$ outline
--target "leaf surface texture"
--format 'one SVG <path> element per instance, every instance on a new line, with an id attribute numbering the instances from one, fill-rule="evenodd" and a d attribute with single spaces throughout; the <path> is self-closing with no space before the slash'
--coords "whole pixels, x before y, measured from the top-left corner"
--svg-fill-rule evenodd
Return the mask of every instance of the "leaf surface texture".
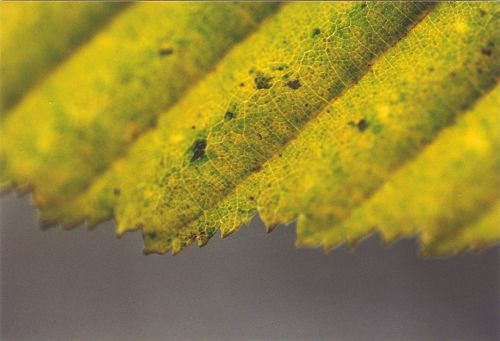
<path id="1" fill-rule="evenodd" d="M 38 128 L 25 134 L 19 128 L 22 123 L 34 119 L 34 107 L 46 105 L 48 92 L 59 98 L 57 106 L 72 103 L 65 92 L 70 66 L 81 71 L 83 64 L 110 44 L 106 39 L 115 26 L 97 36 L 81 53 L 75 56 L 21 104 L 6 122 L 5 175 L 19 185 L 34 186 L 43 222 L 71 227 L 85 220 L 91 225 L 113 217 L 117 220 L 117 234 L 142 229 L 146 253 L 176 253 L 195 241 L 202 246 L 218 231 L 226 237 L 259 213 L 268 229 L 297 220 L 297 245 L 329 249 L 347 242 L 352 245 L 373 231 L 379 231 L 386 241 L 418 233 L 424 254 L 441 255 L 488 246 L 499 240 L 498 217 L 499 172 L 498 77 L 499 14 L 496 3 L 289 3 L 278 9 L 270 5 L 236 6 L 232 4 L 213 4 L 213 9 L 229 6 L 218 21 L 232 20 L 240 28 L 242 19 L 248 19 L 248 38 L 227 36 L 235 32 L 219 32 L 222 47 L 204 67 L 198 67 L 207 52 L 186 54 L 173 69 L 158 76 L 150 61 L 158 62 L 158 41 L 154 42 L 155 56 L 144 57 L 148 64 L 144 72 L 154 78 L 148 87 L 140 86 L 133 90 L 111 78 L 109 88 L 125 94 L 108 102 L 114 109 L 103 118 L 103 106 L 96 103 L 88 113 L 65 108 L 62 117 L 73 117 L 69 129 L 55 130 L 54 125 L 61 115 L 46 108 Z M 190 27 L 187 18 L 186 31 L 203 40 L 205 30 L 216 32 L 216 25 Z M 135 4 L 114 21 L 113 25 L 130 25 Z M 79 119 L 93 123 L 85 126 L 93 138 L 79 136 L 74 130 Z M 83 91 L 96 91 L 94 73 L 88 70 L 89 83 L 75 82 Z M 145 120 L 134 134 L 144 133 L 136 140 L 125 134 L 137 120 Z M 179 46 L 169 43 L 166 58 L 173 58 Z M 131 67 L 135 76 L 137 64 L 124 59 L 122 68 Z M 192 62 L 195 76 L 180 68 Z M 126 112 L 137 103 L 141 103 L 141 111 Z M 159 86 L 166 74 L 172 84 Z M 188 5 L 176 4 L 180 14 Z M 148 50 L 138 44 L 138 55 Z M 75 142 L 84 141 L 76 154 Z M 208 3 L 196 10 L 208 11 Z M 158 105 L 156 99 L 171 96 Z M 238 41 L 226 55 L 221 54 Z M 155 126 L 147 131 L 158 114 Z M 109 60 L 101 67 L 110 69 Z M 216 63 L 216 67 L 201 78 Z"/>

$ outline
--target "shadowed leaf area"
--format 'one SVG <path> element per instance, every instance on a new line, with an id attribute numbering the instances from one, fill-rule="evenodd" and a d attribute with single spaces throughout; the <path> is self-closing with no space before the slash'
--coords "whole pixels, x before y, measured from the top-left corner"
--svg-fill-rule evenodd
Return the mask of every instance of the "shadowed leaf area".
<path id="1" fill-rule="evenodd" d="M 201 247 L 218 231 L 226 237 L 259 213 L 269 231 L 281 224 L 297 221 L 297 246 L 333 248 L 346 243 L 352 246 L 375 230 L 389 243 L 400 237 L 417 235 L 424 255 L 438 256 L 487 247 L 499 242 L 500 136 L 498 107 L 500 100 L 498 47 L 500 43 L 499 6 L 493 3 L 355 2 L 309 3 L 134 3 L 125 8 L 28 92 L 18 88 L 25 96 L 1 120 L 0 169 L 3 189 L 32 190 L 44 226 L 59 225 L 68 229 L 85 221 L 91 226 L 114 217 L 118 234 L 141 229 L 145 253 L 177 253 L 195 241 Z M 58 39 L 50 34 L 44 39 Z"/>

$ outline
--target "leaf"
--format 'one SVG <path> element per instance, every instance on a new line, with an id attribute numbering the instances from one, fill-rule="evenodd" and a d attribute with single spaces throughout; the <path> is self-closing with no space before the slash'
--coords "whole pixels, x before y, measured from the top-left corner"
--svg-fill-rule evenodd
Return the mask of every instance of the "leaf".
<path id="1" fill-rule="evenodd" d="M 45 206 L 41 212 L 41 221 L 72 226 L 85 219 L 92 225 L 115 216 L 118 234 L 137 229 L 142 229 L 146 253 L 178 252 L 194 241 L 203 246 L 218 230 L 226 237 L 259 213 L 270 231 L 279 224 L 297 221 L 297 245 L 328 248 L 347 242 L 354 244 L 377 227 L 388 242 L 397 237 L 419 233 L 425 255 L 440 255 L 489 245 L 499 241 L 498 221 L 499 145 L 497 109 L 500 91 L 497 85 L 500 69 L 498 61 L 499 29 L 498 11 L 495 3 L 294 3 L 288 4 L 219 62 L 216 69 L 185 94 L 180 101 L 162 115 L 154 129 L 142 135 L 133 146 L 85 191 L 60 205 Z"/>
<path id="2" fill-rule="evenodd" d="M 4 123 L 1 156 L 4 160 L 1 177 L 5 186 L 7 179 L 12 179 L 18 187 L 35 187 L 34 199 L 39 206 L 49 206 L 64 202 L 88 186 L 94 177 L 102 173 L 144 131 L 154 125 L 158 114 L 173 104 L 189 86 L 211 69 L 219 58 L 235 43 L 240 40 L 257 26 L 258 22 L 275 10 L 277 4 L 261 3 L 136 3 L 120 14 L 110 25 L 63 64 L 35 91 L 29 94 L 9 115 Z M 223 24 L 226 30 L 220 29 Z"/>
<path id="3" fill-rule="evenodd" d="M 498 225 L 498 198 L 500 159 L 498 152 L 500 145 L 498 106 L 500 102 L 500 87 L 496 86 L 489 94 L 485 95 L 451 127 L 441 132 L 437 138 L 413 160 L 403 166 L 365 202 L 351 211 L 349 217 L 339 225 L 322 236 L 322 244 L 335 245 L 344 240 L 355 241 L 368 233 L 376 225 L 386 241 L 391 241 L 400 236 L 420 233 L 424 253 L 435 255 L 449 254 L 471 247 L 492 245 L 500 236 Z M 472 229 L 481 229 L 485 232 L 469 234 Z"/>
<path id="4" fill-rule="evenodd" d="M 1 39 L 1 47 L 2 61 L 0 65 L 2 88 L 0 99 L 0 112 L 4 113 L 19 100 L 25 91 L 38 81 L 54 66 L 61 61 L 105 23 L 105 21 L 125 7 L 126 3 L 109 3 L 68 2 L 58 3 L 39 1 L 41 2 L 1 2 L 0 7 L 0 18 L 2 34 Z"/>

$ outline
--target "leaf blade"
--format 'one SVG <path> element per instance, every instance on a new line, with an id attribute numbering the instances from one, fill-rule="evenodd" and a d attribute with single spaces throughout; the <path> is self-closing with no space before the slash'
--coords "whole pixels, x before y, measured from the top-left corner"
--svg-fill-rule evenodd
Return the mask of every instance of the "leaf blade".
<path id="1" fill-rule="evenodd" d="M 230 46 L 244 37 L 262 20 L 277 8 L 277 4 L 267 3 L 192 3 L 188 4 L 170 3 L 136 3 L 119 15 L 113 23 L 63 65 L 21 103 L 7 118 L 2 129 L 2 180 L 10 179 L 17 186 L 35 188 L 34 199 L 39 206 L 48 206 L 67 201 L 90 184 L 90 180 L 102 172 L 143 132 L 153 125 L 158 114 L 177 100 L 188 87 L 205 73 L 209 71 Z M 27 126 L 32 127 L 27 132 L 21 128 Z M 224 23 L 226 30 L 219 30 Z"/>
<path id="2" fill-rule="evenodd" d="M 69 53 L 83 43 L 128 4 L 122 3 L 92 3 L 78 2 L 54 3 L 41 1 L 29 3 L 17 2 L 2 2 L 0 6 L 0 18 L 2 34 L 1 42 L 2 60 L 0 67 L 0 72 L 2 79 L 2 90 L 0 94 L 0 109 L 2 120 L 9 108 L 13 106 L 32 85 L 38 81 L 56 65 L 67 57 Z"/>
<path id="3" fill-rule="evenodd" d="M 324 96 L 335 97 L 347 84 L 351 84 L 366 70 L 366 64 L 379 52 L 387 47 L 382 38 L 396 42 L 414 22 L 407 18 L 419 19 L 429 5 L 415 4 L 369 4 L 366 9 L 362 4 L 341 3 L 335 4 L 290 4 L 266 27 L 261 29 L 262 37 L 255 35 L 243 46 L 227 57 L 218 74 L 207 80 L 180 102 L 159 124 L 159 130 L 181 132 L 179 136 L 159 132 L 149 137 L 149 141 L 139 142 L 132 152 L 141 161 L 125 161 L 137 167 L 128 168 L 123 162 L 108 178 L 125 174 L 117 183 L 121 193 L 118 199 L 112 195 L 113 179 L 103 186 L 102 192 L 109 197 L 104 202 L 113 203 L 117 200 L 115 213 L 119 221 L 119 232 L 144 226 L 145 237 L 154 235 L 157 240 L 162 240 L 162 234 L 181 228 L 187 221 L 195 219 L 203 212 L 203 205 L 198 202 L 205 188 L 211 188 L 212 197 L 205 196 L 208 205 L 231 190 L 234 180 L 247 175 L 257 161 L 276 151 L 293 136 L 296 127 L 301 127 L 308 119 L 307 115 L 292 117 L 305 107 L 312 116 L 325 102 Z M 340 46 L 322 56 L 323 45 L 314 40 L 304 46 L 302 40 L 287 41 L 286 46 L 280 46 L 282 40 L 275 36 L 293 21 L 297 23 L 296 33 L 289 33 L 289 37 L 309 37 L 314 28 L 313 23 L 328 18 L 325 22 L 325 37 L 329 34 L 326 27 L 332 24 L 331 30 L 343 29 L 344 40 L 333 37 Z M 251 104 L 244 109 L 246 123 L 241 125 L 241 112 L 236 114 L 240 121 L 234 119 L 229 127 L 219 120 L 236 105 L 227 102 L 225 86 L 217 93 L 214 89 L 221 88 L 219 80 L 226 81 L 230 79 L 236 88 L 240 88 L 239 84 L 251 82 L 251 88 L 247 92 L 254 95 L 248 103 L 261 100 L 263 104 Z M 222 149 L 216 159 L 197 159 L 193 163 L 193 147 L 204 134 L 191 129 L 196 122 L 196 127 L 207 127 L 209 141 L 226 138 L 228 131 L 234 130 L 247 138 L 249 145 L 237 141 L 226 141 L 227 150 Z M 265 83 L 278 81 L 276 76 L 283 66 L 283 60 L 288 60 L 289 70 L 295 68 L 307 69 L 311 62 L 300 53 L 312 50 L 319 52 L 316 74 L 321 74 L 322 70 L 332 70 L 336 73 L 328 80 L 315 78 L 313 71 L 307 70 L 298 76 L 293 74 L 268 89 Z M 261 124 L 253 124 L 263 116 L 258 114 L 260 110 L 268 110 L 264 124 L 278 129 L 282 136 L 274 136 L 274 141 L 267 140 L 265 134 L 270 131 Z M 275 96 L 293 110 L 290 114 L 277 113 L 273 102 L 266 102 L 269 96 Z M 191 236 L 169 240 L 174 251 L 191 241 Z M 224 103 L 201 106 L 195 110 L 188 109 L 195 100 L 208 98 L 210 103 Z M 297 99 L 297 90 L 289 86 L 288 82 L 300 79 L 304 93 Z M 246 155 L 246 164 L 238 164 L 223 155 Z M 253 64 L 255 60 L 264 60 L 270 66 L 263 71 Z M 135 178 L 127 178 L 127 174 L 140 174 L 141 182 L 134 186 Z M 220 142 L 209 142 L 204 154 L 210 155 L 212 145 L 220 146 Z M 362 27 L 376 27 L 377 31 L 363 35 Z M 146 249 L 165 251 L 166 244 L 160 244 Z M 335 70 L 324 63 L 338 59 Z M 358 54 L 354 61 L 343 64 L 352 53 Z M 218 166 L 227 171 L 222 178 L 217 176 Z M 210 168 L 198 174 L 198 168 L 208 164 Z M 241 69 L 253 71 L 250 76 L 243 76 Z M 147 174 L 136 172 L 139 166 L 147 170 Z M 254 46 L 264 46 L 259 51 L 251 52 Z M 295 65 L 286 56 L 296 56 Z M 235 92 L 233 102 L 243 96 Z M 255 53 L 262 54 L 268 58 L 256 58 Z M 171 190 L 165 194 L 161 186 L 165 186 Z M 211 236 L 214 231 L 204 231 L 205 236 Z M 183 113 L 182 120 L 176 115 L 171 112 Z M 168 226 L 169 231 L 162 230 L 161 226 Z M 244 151 L 253 147 L 252 154 Z M 386 20 L 391 22 L 392 26 L 387 27 Z M 150 147 L 160 145 L 165 140 L 163 147 Z M 251 129 L 245 132 L 245 124 Z M 169 184 L 161 184 L 164 178 Z M 198 119 L 191 123 L 190 117 Z M 259 134 L 265 135 L 261 141 Z M 283 91 L 281 97 L 277 90 Z M 162 151 L 159 155 L 155 149 Z"/>
<path id="4" fill-rule="evenodd" d="M 378 225 L 385 236 L 407 235 L 419 232 L 426 254 L 439 255 L 498 242 L 498 233 L 492 229 L 497 218 L 499 156 L 495 156 L 499 139 L 494 109 L 499 100 L 497 84 L 500 70 L 498 58 L 499 14 L 494 4 L 442 3 L 427 16 L 427 4 L 290 4 L 249 39 L 232 51 L 217 68 L 160 119 L 158 127 L 138 140 L 125 158 L 119 160 L 84 194 L 68 205 L 42 210 L 43 219 L 58 220 L 68 226 L 86 217 L 92 224 L 115 215 L 118 234 L 142 228 L 146 252 L 178 252 L 194 241 L 203 246 L 218 229 L 225 237 L 259 212 L 270 231 L 278 224 L 297 220 L 298 245 L 330 248 L 344 242 L 354 244 Z M 393 218 L 392 224 L 380 224 L 380 211 Z M 476 162 L 465 164 L 472 156 Z M 456 171 L 457 163 L 465 165 Z"/>

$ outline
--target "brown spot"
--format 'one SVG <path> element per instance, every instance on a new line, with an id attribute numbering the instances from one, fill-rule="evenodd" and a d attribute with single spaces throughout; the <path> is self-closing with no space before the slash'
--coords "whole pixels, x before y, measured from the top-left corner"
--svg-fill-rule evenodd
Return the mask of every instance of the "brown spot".
<path id="1" fill-rule="evenodd" d="M 163 57 L 163 56 L 167 56 L 173 54 L 174 52 L 175 51 L 171 48 L 160 48 L 159 51 L 159 55 Z"/>
<path id="2" fill-rule="evenodd" d="M 121 192 L 119 188 L 115 188 L 113 189 L 113 193 L 115 196 L 119 196 Z"/>
<path id="3" fill-rule="evenodd" d="M 357 126 L 358 130 L 361 132 L 362 132 L 367 128 L 368 124 L 365 119 L 360 119 L 362 120 L 358 121 Z"/>
<path id="4" fill-rule="evenodd" d="M 233 112 L 229 111 L 227 111 L 224 116 L 225 120 L 229 121 L 230 120 L 234 118 L 235 114 Z"/>
<path id="5" fill-rule="evenodd" d="M 206 139 L 197 139 L 193 144 L 191 148 L 191 149 L 193 153 L 192 157 L 189 162 L 194 162 L 201 158 L 205 157 L 205 151 L 207 144 L 207 143 Z"/>
<path id="6" fill-rule="evenodd" d="M 149 232 L 148 235 L 149 238 L 152 239 L 156 239 L 157 235 L 157 233 L 153 231 L 154 232 Z"/>
<path id="7" fill-rule="evenodd" d="M 295 80 L 289 81 L 286 83 L 288 87 L 289 87 L 294 90 L 299 89 L 301 86 L 301 84 L 299 80 L 297 79 Z"/>
<path id="8" fill-rule="evenodd" d="M 484 55 L 489 56 L 491 56 L 493 52 L 491 49 L 487 48 L 482 48 L 481 51 Z"/>
<path id="9" fill-rule="evenodd" d="M 255 81 L 255 85 L 257 89 L 268 89 L 272 87 L 271 81 L 273 78 L 274 77 L 269 77 L 259 72 L 257 72 L 257 75 L 254 80 Z"/>
<path id="10" fill-rule="evenodd" d="M 361 132 L 365 131 L 368 126 L 368 124 L 366 120 L 365 119 L 361 119 L 356 123 L 352 121 L 349 121 L 348 124 L 353 127 L 355 127 Z"/>

